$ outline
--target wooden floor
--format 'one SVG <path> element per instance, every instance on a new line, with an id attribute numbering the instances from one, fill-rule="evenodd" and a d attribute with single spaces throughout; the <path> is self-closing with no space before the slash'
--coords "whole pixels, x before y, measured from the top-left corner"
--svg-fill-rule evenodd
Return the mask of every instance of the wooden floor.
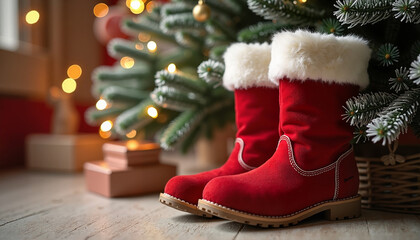
<path id="1" fill-rule="evenodd" d="M 135 239 L 171 240 L 176 239 L 285 239 L 289 240 L 298 239 L 324 240 L 333 239 L 385 239 L 400 240 L 420 239 L 420 217 L 415 215 L 399 214 L 364 210 L 361 218 L 334 222 L 322 220 L 321 216 L 316 216 L 290 228 L 272 229 L 261 229 L 219 219 L 206 219 L 174 210 L 159 203 L 157 194 L 139 197 L 113 199 L 109 199 L 87 192 L 85 188 L 83 174 L 71 174 L 39 172 L 23 170 L 0 172 L 0 239 Z"/>

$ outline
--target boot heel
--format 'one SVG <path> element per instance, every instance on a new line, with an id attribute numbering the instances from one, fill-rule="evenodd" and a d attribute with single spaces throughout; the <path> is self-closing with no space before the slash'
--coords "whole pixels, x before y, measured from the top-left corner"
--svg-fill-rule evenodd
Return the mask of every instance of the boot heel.
<path id="1" fill-rule="evenodd" d="M 338 220 L 355 218 L 360 216 L 361 214 L 361 198 L 359 195 L 358 197 L 351 199 L 334 202 L 330 205 L 329 209 L 325 211 L 325 217 L 329 220 Z"/>

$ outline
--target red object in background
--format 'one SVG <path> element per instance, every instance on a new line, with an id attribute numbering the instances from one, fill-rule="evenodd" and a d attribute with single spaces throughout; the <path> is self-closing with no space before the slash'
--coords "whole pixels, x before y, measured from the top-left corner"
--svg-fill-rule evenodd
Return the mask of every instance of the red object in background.
<path id="1" fill-rule="evenodd" d="M 34 100 L 19 98 L 9 98 L 0 98 L 0 152 L 0 168 L 23 165 L 25 157 L 24 154 L 25 138 L 28 134 L 37 133 L 50 133 L 52 113 L 52 107 L 48 105 L 45 101 L 39 100 Z M 84 120 L 84 113 L 89 106 L 88 104 L 76 104 L 80 119 L 80 124 L 78 132 L 83 133 L 92 133 L 97 132 L 97 127 L 93 127 L 86 124 Z"/>

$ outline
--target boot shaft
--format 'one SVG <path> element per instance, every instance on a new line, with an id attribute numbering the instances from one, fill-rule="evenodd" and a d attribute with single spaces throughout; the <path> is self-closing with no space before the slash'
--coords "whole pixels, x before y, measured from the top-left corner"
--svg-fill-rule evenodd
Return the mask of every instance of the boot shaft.
<path id="1" fill-rule="evenodd" d="M 280 127 L 280 132 L 286 135 L 291 139 L 297 164 L 305 170 L 313 170 L 321 168 L 335 162 L 344 152 L 350 148 L 350 142 L 352 138 L 352 128 L 342 120 L 343 108 L 347 100 L 358 93 L 359 88 L 365 88 L 368 84 L 367 68 L 371 51 L 364 40 L 353 36 L 338 37 L 299 30 L 295 32 L 283 32 L 276 35 L 273 40 L 271 61 L 269 68 L 269 76 L 272 81 L 279 85 Z"/>
<path id="2" fill-rule="evenodd" d="M 234 91 L 235 99 L 235 108 L 237 132 L 236 137 L 236 144 L 228 162 L 239 162 L 244 169 L 250 170 L 261 165 L 274 153 L 279 136 L 277 129 L 278 129 L 279 118 L 278 87 L 268 79 L 268 68 L 271 57 L 271 47 L 267 44 L 253 44 L 237 43 L 230 46 L 225 53 L 224 58 L 226 67 L 223 79 L 223 83 L 226 88 Z"/>

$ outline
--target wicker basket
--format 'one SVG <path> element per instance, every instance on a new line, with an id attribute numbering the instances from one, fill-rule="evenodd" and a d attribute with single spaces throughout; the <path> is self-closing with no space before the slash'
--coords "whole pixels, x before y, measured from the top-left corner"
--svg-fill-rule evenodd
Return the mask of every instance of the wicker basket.
<path id="1" fill-rule="evenodd" d="M 420 154 L 402 155 L 395 154 L 398 144 L 397 142 L 393 146 L 389 146 L 389 154 L 381 157 L 356 157 L 357 164 L 359 169 L 360 177 L 360 183 L 359 192 L 362 196 L 362 207 L 365 208 L 382 210 L 396 212 L 420 214 Z M 420 148 L 417 148 L 417 152 L 420 152 Z"/>

